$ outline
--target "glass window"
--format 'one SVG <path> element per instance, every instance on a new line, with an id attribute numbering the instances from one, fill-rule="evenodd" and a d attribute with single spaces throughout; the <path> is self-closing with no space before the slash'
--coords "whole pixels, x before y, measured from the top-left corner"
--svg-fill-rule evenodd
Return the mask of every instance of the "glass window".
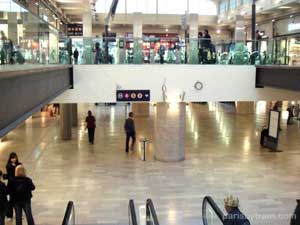
<path id="1" fill-rule="evenodd" d="M 108 13 L 109 10 L 112 3 L 112 0 L 98 0 L 96 3 L 96 7 L 95 5 L 96 11 L 98 13 Z"/>
<path id="2" fill-rule="evenodd" d="M 217 9 L 216 5 L 213 1 L 209 0 L 189 0 L 189 12 L 192 13 L 196 13 L 200 15 L 217 15 Z"/>
<path id="3" fill-rule="evenodd" d="M 227 10 L 227 0 L 223 0 L 223 2 L 222 0 L 219 7 L 221 8 L 219 8 L 220 14 L 222 14 L 226 12 Z"/>
<path id="4" fill-rule="evenodd" d="M 155 14 L 156 12 L 156 0 L 125 0 L 127 1 L 127 13 L 140 12 L 144 13 L 145 14 Z"/>
<path id="5" fill-rule="evenodd" d="M 185 14 L 185 12 L 187 9 L 187 0 L 159 0 L 158 3 L 158 13 L 161 14 Z"/>
<path id="6" fill-rule="evenodd" d="M 230 0 L 230 10 L 232 10 L 236 9 L 237 5 L 237 0 Z"/>

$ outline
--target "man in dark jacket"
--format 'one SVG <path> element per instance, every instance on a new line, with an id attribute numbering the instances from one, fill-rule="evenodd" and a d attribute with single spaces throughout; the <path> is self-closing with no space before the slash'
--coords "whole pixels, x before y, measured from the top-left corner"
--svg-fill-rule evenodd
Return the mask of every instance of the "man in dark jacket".
<path id="1" fill-rule="evenodd" d="M 300 199 L 297 200 L 297 205 L 294 213 L 291 219 L 291 221 L 290 225 L 299 225 L 300 223 Z"/>
<path id="2" fill-rule="evenodd" d="M 239 199 L 232 196 L 230 196 L 225 199 L 224 198 L 225 209 L 228 214 L 225 216 L 224 221 L 224 225 L 250 225 L 250 223 L 248 219 L 246 217 L 239 209 Z"/>
<path id="3" fill-rule="evenodd" d="M 78 61 L 79 53 L 77 49 L 77 47 L 74 51 L 73 55 L 74 59 L 74 64 L 78 64 Z"/>
<path id="4" fill-rule="evenodd" d="M 124 127 L 126 134 L 126 153 L 130 152 L 129 151 L 129 146 L 130 138 L 132 138 L 131 149 L 132 150 L 133 150 L 136 139 L 135 124 L 133 118 L 134 115 L 133 112 L 130 112 L 129 114 L 129 118 L 127 118 L 125 122 Z"/>
<path id="5" fill-rule="evenodd" d="M 88 113 L 88 116 L 86 118 L 87 127 L 88 131 L 89 141 L 90 144 L 94 144 L 94 137 L 96 125 L 96 120 L 94 116 L 93 116 L 91 111 L 89 109 Z"/>
<path id="6" fill-rule="evenodd" d="M 1 170 L 0 171 L 0 225 L 4 225 L 5 223 L 5 218 L 8 206 L 7 195 L 8 195 L 8 191 L 5 184 L 2 182 L 2 178 L 3 174 Z"/>

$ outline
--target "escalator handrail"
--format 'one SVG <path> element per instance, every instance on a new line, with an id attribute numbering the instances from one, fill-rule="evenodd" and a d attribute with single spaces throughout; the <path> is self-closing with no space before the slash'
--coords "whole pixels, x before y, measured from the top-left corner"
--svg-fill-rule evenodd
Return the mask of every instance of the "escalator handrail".
<path id="1" fill-rule="evenodd" d="M 151 213 L 153 220 L 153 225 L 159 225 L 159 222 L 157 216 L 156 211 L 154 207 L 153 201 L 151 199 L 147 199 L 146 204 L 146 224 L 148 224 L 147 222 L 150 216 Z"/>
<path id="2" fill-rule="evenodd" d="M 75 210 L 74 203 L 73 201 L 69 201 L 67 206 L 63 220 L 62 225 L 69 225 L 69 223 L 67 223 L 71 220 L 70 219 L 72 215 L 75 219 Z M 74 224 L 75 225 L 75 221 Z"/>
<path id="3" fill-rule="evenodd" d="M 131 223 L 132 221 L 131 225 L 138 225 L 137 222 L 137 220 L 135 208 L 134 200 L 130 199 L 132 200 L 129 200 L 128 212 L 129 214 L 129 221 L 131 218 Z M 130 225 L 130 220 L 129 223 Z"/>
<path id="4" fill-rule="evenodd" d="M 223 224 L 224 224 L 224 215 L 222 211 L 215 202 L 212 197 L 209 196 L 205 196 L 203 200 L 202 207 L 202 215 L 203 223 L 204 225 L 208 225 L 206 214 L 206 205 L 209 204 Z"/>

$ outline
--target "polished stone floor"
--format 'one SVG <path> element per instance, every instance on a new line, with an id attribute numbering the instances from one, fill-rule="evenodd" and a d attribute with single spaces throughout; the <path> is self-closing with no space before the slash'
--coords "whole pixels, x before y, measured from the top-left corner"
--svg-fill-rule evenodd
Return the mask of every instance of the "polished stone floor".
<path id="1" fill-rule="evenodd" d="M 279 149 L 283 152 L 272 153 L 265 149 L 261 149 L 259 145 L 260 130 L 266 122 L 266 112 L 258 110 L 256 114 L 237 114 L 231 106 L 224 104 L 196 105 L 187 107 L 186 146 L 186 160 L 178 163 L 164 163 L 153 160 L 154 126 L 154 106 L 150 118 L 136 118 L 138 138 L 146 137 L 151 141 L 146 163 L 140 160 L 138 147 L 130 156 L 124 153 L 124 141 L 123 124 L 125 117 L 124 106 L 97 106 L 84 104 L 79 106 L 79 127 L 73 129 L 73 139 L 69 141 L 60 141 L 58 118 L 50 118 L 44 115 L 40 118 L 31 119 L 8 135 L 8 140 L 0 143 L 0 168 L 4 169 L 9 151 L 16 151 L 36 185 L 33 200 L 33 210 L 36 223 L 41 225 L 60 224 L 62 220 L 67 201 L 72 199 L 75 203 L 77 224 L 128 224 L 128 199 L 135 199 L 137 211 L 142 211 L 146 198 L 152 198 L 162 225 L 184 224 L 191 225 L 202 224 L 201 215 L 202 198 L 206 195 L 211 195 L 222 208 L 222 198 L 230 193 L 240 198 L 242 211 L 250 217 L 253 225 L 288 225 L 290 216 L 296 204 L 295 199 L 300 197 L 300 125 L 296 122 L 287 128 L 285 119 L 282 120 Z M 92 109 L 97 118 L 96 140 L 94 146 L 87 144 L 87 133 L 84 127 L 84 119 L 87 109 Z"/>

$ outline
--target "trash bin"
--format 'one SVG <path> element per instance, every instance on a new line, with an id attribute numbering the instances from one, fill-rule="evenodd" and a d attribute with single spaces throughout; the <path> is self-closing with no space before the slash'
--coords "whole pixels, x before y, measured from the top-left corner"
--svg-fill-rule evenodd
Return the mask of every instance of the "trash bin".
<path id="1" fill-rule="evenodd" d="M 140 148 L 141 158 L 142 161 L 146 161 L 146 152 L 148 144 L 149 141 L 145 138 L 143 138 L 139 140 L 140 144 Z"/>

